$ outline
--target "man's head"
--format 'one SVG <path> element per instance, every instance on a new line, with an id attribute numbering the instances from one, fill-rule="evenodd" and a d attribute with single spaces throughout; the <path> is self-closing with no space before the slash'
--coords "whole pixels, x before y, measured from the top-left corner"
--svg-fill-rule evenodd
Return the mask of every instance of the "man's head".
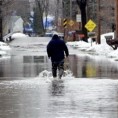
<path id="1" fill-rule="evenodd" d="M 54 34 L 52 38 L 53 39 L 59 39 L 59 36 L 56 34 Z"/>

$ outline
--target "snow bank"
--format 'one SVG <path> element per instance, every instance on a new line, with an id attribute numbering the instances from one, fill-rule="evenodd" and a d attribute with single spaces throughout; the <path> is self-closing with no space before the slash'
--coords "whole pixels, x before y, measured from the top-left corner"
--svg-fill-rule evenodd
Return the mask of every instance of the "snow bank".
<path id="1" fill-rule="evenodd" d="M 102 44 L 106 44 L 106 40 L 105 36 L 112 36 L 113 40 L 114 38 L 114 32 L 111 32 L 103 34 L 101 36 L 101 42 Z"/>
<path id="2" fill-rule="evenodd" d="M 116 50 L 112 50 L 108 55 L 108 57 L 114 58 L 118 58 L 118 49 Z"/>
<path id="3" fill-rule="evenodd" d="M 106 44 L 102 44 L 100 45 L 96 45 L 92 46 L 85 50 L 88 52 L 92 53 L 93 55 L 93 53 L 97 55 L 102 55 L 107 56 L 113 49 L 109 46 Z"/>
<path id="4" fill-rule="evenodd" d="M 11 38 L 13 39 L 20 38 L 28 37 L 29 36 L 22 33 L 18 32 L 20 33 L 16 33 L 12 34 Z"/>
<path id="5" fill-rule="evenodd" d="M 89 43 L 82 41 L 68 42 L 67 41 L 67 45 L 75 49 L 80 50 L 89 54 L 96 55 L 105 56 L 111 58 L 116 58 L 114 59 L 118 58 L 118 48 L 117 50 L 113 50 L 113 48 L 106 43 L 106 39 L 105 36 L 112 36 L 114 39 L 114 33 L 112 32 L 104 34 L 101 35 L 101 44 L 97 44 L 93 42 L 91 44 L 91 41 L 87 42 Z"/>

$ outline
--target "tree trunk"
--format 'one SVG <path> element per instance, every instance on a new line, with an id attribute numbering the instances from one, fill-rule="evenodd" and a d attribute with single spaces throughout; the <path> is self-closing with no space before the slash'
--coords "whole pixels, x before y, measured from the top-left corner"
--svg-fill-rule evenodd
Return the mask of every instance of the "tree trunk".
<path id="1" fill-rule="evenodd" d="M 85 28 L 86 22 L 86 6 L 87 0 L 76 0 L 77 3 L 80 9 L 81 13 L 82 27 L 82 31 L 85 36 L 83 39 L 83 40 L 87 42 L 87 29 Z"/>
<path id="2" fill-rule="evenodd" d="M 116 0 L 116 9 L 115 13 L 116 11 L 116 17 L 115 15 L 116 19 L 116 27 L 115 38 L 118 38 L 118 0 Z"/>
<path id="3" fill-rule="evenodd" d="M 38 21 L 37 21 L 38 24 L 36 25 L 34 22 L 35 26 L 38 28 L 38 30 L 40 29 L 40 32 L 38 31 L 39 34 L 41 35 L 44 35 L 45 32 L 44 25 L 43 25 L 43 12 L 41 7 L 40 1 L 36 0 L 38 6 L 38 9 L 37 9 L 38 11 L 35 11 L 39 13 L 36 13 L 36 17 L 37 17 L 37 15 L 39 15 L 39 17 L 38 19 L 40 23 L 38 23 Z M 37 26 L 39 24 L 39 26 Z M 37 19 L 37 18 L 36 18 Z M 39 28 L 38 27 L 39 27 Z M 36 30 L 36 29 L 35 29 Z"/>
<path id="4" fill-rule="evenodd" d="M 82 31 L 85 36 L 83 40 L 87 42 L 87 31 L 85 27 L 86 23 L 86 8 L 82 7 L 81 9 L 81 13 L 82 25 Z"/>

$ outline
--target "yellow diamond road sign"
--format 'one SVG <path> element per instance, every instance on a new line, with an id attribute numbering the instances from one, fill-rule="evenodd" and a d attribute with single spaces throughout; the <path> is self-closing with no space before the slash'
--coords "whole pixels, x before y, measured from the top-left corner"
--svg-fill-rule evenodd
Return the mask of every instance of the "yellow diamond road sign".
<path id="1" fill-rule="evenodd" d="M 75 25 L 74 24 L 74 21 L 72 20 L 71 20 L 67 23 L 71 26 Z"/>
<path id="2" fill-rule="evenodd" d="M 92 31 L 93 31 L 96 26 L 96 24 L 91 20 L 89 20 L 85 26 L 86 29 L 91 32 Z"/>

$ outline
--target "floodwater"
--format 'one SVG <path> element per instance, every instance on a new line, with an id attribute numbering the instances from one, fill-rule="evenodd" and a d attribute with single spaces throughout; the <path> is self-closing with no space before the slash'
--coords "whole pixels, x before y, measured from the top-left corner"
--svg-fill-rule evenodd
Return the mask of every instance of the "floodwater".
<path id="1" fill-rule="evenodd" d="M 70 55 L 69 60 L 65 62 L 65 74 L 62 80 L 54 80 L 50 74 L 51 72 L 51 64 L 49 60 L 46 55 L 42 56 L 43 55 L 39 55 L 31 54 L 21 55 L 25 50 L 20 50 L 19 54 L 13 54 L 10 58 L 0 59 L 0 118 L 118 118 L 118 81 L 117 79 L 118 75 L 117 71 L 118 71 L 117 61 L 114 62 L 105 58 L 99 58 L 95 56 L 81 55 Z"/>
<path id="2" fill-rule="evenodd" d="M 105 78 L 110 79 L 118 79 L 118 63 L 117 61 L 115 62 L 108 60 L 110 59 L 105 58 L 101 58 L 88 56 L 84 56 L 70 55 L 68 60 L 69 61 L 65 60 L 65 70 L 70 70 L 73 74 L 74 77 L 79 78 L 96 78 L 101 79 Z M 37 56 L 31 55 L 24 55 L 26 56 L 21 55 L 17 55 L 15 56 L 11 56 L 11 58 L 0 60 L 0 67 L 1 65 L 0 71 L 0 75 L 1 79 L 5 78 L 10 79 L 14 79 L 12 78 L 18 77 L 17 79 L 20 77 L 35 77 L 39 75 L 42 71 L 46 70 L 51 72 L 51 63 L 47 56 L 41 56 L 35 55 Z"/>
<path id="3" fill-rule="evenodd" d="M 86 56 L 79 56 L 71 55 L 69 58 L 69 62 L 66 62 L 65 69 L 70 69 L 74 76 L 66 76 L 61 79 L 63 80 L 53 80 L 52 77 L 39 76 L 42 71 L 47 70 L 47 72 L 51 72 L 51 66 L 50 62 L 46 56 L 14 56 L 8 59 L 0 60 L 0 67 L 1 65 L 0 74 L 1 78 L 0 85 L 0 117 L 3 118 L 118 118 L 118 81 L 113 79 L 117 79 L 117 73 L 118 69 L 117 66 L 113 66 L 108 60 L 104 61 L 105 60 L 96 60 Z"/>

